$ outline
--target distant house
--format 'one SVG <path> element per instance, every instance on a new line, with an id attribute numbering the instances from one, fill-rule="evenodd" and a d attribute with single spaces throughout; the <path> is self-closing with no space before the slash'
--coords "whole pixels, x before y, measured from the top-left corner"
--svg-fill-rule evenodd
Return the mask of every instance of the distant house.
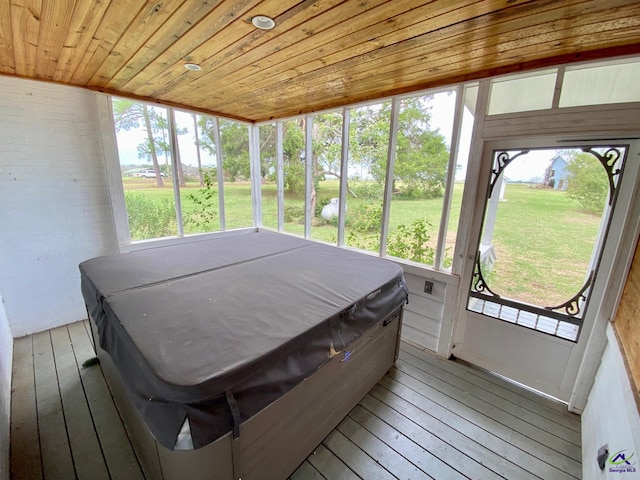
<path id="1" fill-rule="evenodd" d="M 557 155 L 550 161 L 552 162 L 548 168 L 549 172 L 548 183 L 554 190 L 566 191 L 568 187 L 568 174 L 566 170 L 568 163 L 561 155 Z"/>

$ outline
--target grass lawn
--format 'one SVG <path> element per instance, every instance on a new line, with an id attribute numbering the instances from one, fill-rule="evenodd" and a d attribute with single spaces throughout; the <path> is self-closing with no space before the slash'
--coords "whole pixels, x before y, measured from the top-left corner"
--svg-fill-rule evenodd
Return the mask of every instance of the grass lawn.
<path id="1" fill-rule="evenodd" d="M 601 218 L 584 212 L 577 203 L 562 192 L 531 187 L 525 184 L 508 184 L 504 201 L 499 204 L 493 239 L 498 258 L 489 279 L 490 289 L 504 296 L 545 306 L 559 304 L 571 298 L 582 286 Z M 393 197 L 391 205 L 389 233 L 402 224 L 408 226 L 416 219 L 425 218 L 432 227 L 430 244 L 434 247 L 442 210 L 442 198 L 426 200 L 408 200 Z M 204 218 L 198 214 L 203 209 L 190 196 L 200 192 L 197 182 L 189 182 L 180 190 L 186 234 L 219 230 L 218 201 L 217 192 L 208 200 L 209 210 L 215 212 L 213 217 Z M 226 228 L 230 229 L 252 226 L 251 184 L 226 183 L 224 191 Z M 347 203 L 347 224 L 345 236 L 349 245 L 360 246 L 367 242 L 375 250 L 379 234 L 375 229 L 366 234 L 354 227 L 363 208 L 379 206 L 382 201 L 348 195 Z M 155 205 L 166 204 L 173 205 L 173 192 L 169 182 L 165 180 L 165 188 L 156 188 L 155 180 L 128 179 L 124 183 L 125 191 L 139 194 Z M 303 235 L 303 230 L 304 197 L 285 194 L 285 211 L 290 218 L 293 211 L 298 217 L 285 223 L 285 232 Z M 268 227 L 277 228 L 277 196 L 275 184 L 264 184 L 261 191 L 263 224 Z M 463 185 L 457 183 L 454 190 L 447 238 L 448 256 L 452 255 L 461 204 Z M 337 237 L 337 225 L 318 218 L 312 222 L 311 237 L 334 243 Z M 322 206 L 332 197 L 338 197 L 339 181 L 322 181 L 317 192 Z M 176 234 L 175 219 L 172 224 L 164 235 Z M 379 220 L 379 215 L 372 213 L 365 220 L 375 217 Z"/>
<path id="2" fill-rule="evenodd" d="M 545 306 L 553 306 L 564 302 L 574 296 L 583 285 L 600 223 L 600 217 L 585 212 L 576 201 L 569 198 L 565 192 L 530 187 L 522 184 L 507 184 L 505 200 L 499 204 L 493 239 L 497 255 L 494 271 L 491 276 L 490 285 L 493 291 L 507 297 Z"/>

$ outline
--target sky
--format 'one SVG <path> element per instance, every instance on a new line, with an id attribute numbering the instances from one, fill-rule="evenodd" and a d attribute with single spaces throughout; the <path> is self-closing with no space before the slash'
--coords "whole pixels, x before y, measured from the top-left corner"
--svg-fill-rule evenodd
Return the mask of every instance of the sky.
<path id="1" fill-rule="evenodd" d="M 527 181 L 533 178 L 543 178 L 545 171 L 556 151 L 546 150 L 542 151 L 534 151 L 513 161 L 505 172 L 510 181 Z M 444 92 L 435 94 L 429 103 L 431 107 L 431 117 L 430 124 L 432 128 L 438 128 L 449 146 L 451 142 L 452 127 L 455 105 L 455 95 Z M 197 156 L 195 144 L 193 119 L 191 114 L 175 110 L 177 127 L 181 129 L 186 128 L 188 133 L 178 136 L 181 159 L 182 163 L 186 165 L 197 166 Z M 136 130 L 116 132 L 121 165 L 142 165 L 146 162 L 138 158 L 137 145 L 143 142 L 145 135 L 141 128 Z M 465 176 L 471 138 L 472 124 L 472 118 L 468 111 L 463 117 L 460 146 L 457 158 L 456 180 L 462 180 Z M 214 163 L 214 159 L 201 149 L 201 159 L 203 165 Z M 161 163 L 165 161 L 163 155 Z"/>
<path id="2" fill-rule="evenodd" d="M 533 150 L 528 154 L 519 157 L 508 165 L 505 174 L 510 181 L 528 181 L 535 178 L 543 179 L 545 170 L 549 165 L 556 152 L 553 148 L 543 150 Z M 455 95 L 449 95 L 445 93 L 435 94 L 431 103 L 431 126 L 439 129 L 446 139 L 448 145 L 451 144 L 452 129 L 455 106 Z M 473 125 L 473 118 L 466 108 L 463 117 L 457 161 L 456 180 L 461 180 L 465 178 Z"/>

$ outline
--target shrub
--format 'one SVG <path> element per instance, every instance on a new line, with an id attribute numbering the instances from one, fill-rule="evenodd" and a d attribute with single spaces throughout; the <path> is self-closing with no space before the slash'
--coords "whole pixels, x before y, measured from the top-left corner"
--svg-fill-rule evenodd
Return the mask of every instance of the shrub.
<path id="1" fill-rule="evenodd" d="M 424 199 L 441 198 L 444 193 L 443 187 L 439 185 L 432 185 L 420 183 L 412 183 L 404 186 L 400 189 L 397 196 L 400 198 L 409 200 L 420 199 Z"/>
<path id="2" fill-rule="evenodd" d="M 139 240 L 162 237 L 176 234 L 177 230 L 175 207 L 173 203 L 168 199 L 163 199 L 159 202 L 151 200 L 143 194 L 139 194 L 126 191 L 125 198 L 129 222 L 130 231 L 132 240 Z"/>
<path id="3" fill-rule="evenodd" d="M 357 207 L 350 211 L 346 219 L 346 223 L 351 230 L 363 233 L 368 232 L 378 232 L 381 226 L 382 206 L 373 204 L 365 204 Z"/>
<path id="4" fill-rule="evenodd" d="M 372 252 L 378 252 L 380 247 L 379 240 L 379 235 L 375 234 L 368 234 L 356 233 L 353 231 L 347 231 L 347 237 L 346 244 L 352 247 Z"/>
<path id="5" fill-rule="evenodd" d="M 349 184 L 349 189 L 357 198 L 375 200 L 382 200 L 384 193 L 384 187 L 382 184 L 375 182 L 353 182 Z"/>
<path id="6" fill-rule="evenodd" d="M 288 205 L 284 205 L 284 221 L 287 223 L 293 223 L 304 224 L 305 214 L 305 210 L 304 206 Z"/>
<path id="7" fill-rule="evenodd" d="M 427 244 L 431 237 L 428 233 L 428 228 L 433 226 L 425 218 L 418 218 L 408 227 L 404 225 L 399 225 L 393 233 L 389 237 L 387 248 L 387 253 L 390 255 L 431 265 L 434 265 L 435 253 L 435 249 L 431 247 Z"/>
<path id="8" fill-rule="evenodd" d="M 211 187 L 217 183 L 217 173 L 215 168 L 202 170 L 203 180 L 205 187 L 200 189 L 195 193 L 190 193 L 185 196 L 189 199 L 196 205 L 196 211 L 191 213 L 184 218 L 185 225 L 192 225 L 203 231 L 215 231 L 219 225 L 217 217 L 217 191 Z"/>
<path id="9" fill-rule="evenodd" d="M 586 211 L 596 214 L 601 214 L 609 193 L 609 187 L 607 175 L 605 170 L 596 157 L 589 153 L 579 153 L 572 158 L 567 165 L 566 169 L 569 174 L 569 186 L 567 192 L 568 196 L 577 200 Z"/>

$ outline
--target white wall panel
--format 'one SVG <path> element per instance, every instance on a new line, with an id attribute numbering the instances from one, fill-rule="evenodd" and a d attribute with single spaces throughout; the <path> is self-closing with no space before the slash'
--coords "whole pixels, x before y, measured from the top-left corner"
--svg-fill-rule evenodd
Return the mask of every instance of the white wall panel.
<path id="1" fill-rule="evenodd" d="M 2 296 L 0 294 L 0 479 L 5 478 L 9 478 L 10 412 L 11 388 L 12 356 L 13 356 L 13 338 L 10 330 Z"/>
<path id="2" fill-rule="evenodd" d="M 640 418 L 619 346 L 611 325 L 607 325 L 607 343 L 606 347 L 582 416 L 582 462 L 584 479 L 640 479 L 640 464 L 638 460 L 640 453 Z M 609 471 L 613 467 L 608 460 L 603 472 L 598 468 L 596 460 L 598 449 L 606 443 L 609 448 L 609 461 L 615 453 L 623 451 L 636 472 L 623 472 Z M 619 466 L 627 466 L 623 463 Z"/>
<path id="3" fill-rule="evenodd" d="M 410 293 L 409 302 L 405 307 L 402 335 L 403 339 L 435 351 L 437 350 L 443 313 L 445 293 L 449 285 L 429 277 L 429 271 L 425 269 L 424 274 L 419 274 L 415 268 L 408 272 L 405 267 L 405 280 Z M 424 293 L 425 281 L 432 282 L 432 293 Z"/>
<path id="4" fill-rule="evenodd" d="M 80 290 L 78 263 L 94 256 L 117 252 L 106 179 L 95 93 L 80 89 L 14 78 L 0 77 L 0 246 L 0 290 L 4 295 L 6 313 L 13 335 L 17 337 L 82 319 L 86 315 Z"/>

